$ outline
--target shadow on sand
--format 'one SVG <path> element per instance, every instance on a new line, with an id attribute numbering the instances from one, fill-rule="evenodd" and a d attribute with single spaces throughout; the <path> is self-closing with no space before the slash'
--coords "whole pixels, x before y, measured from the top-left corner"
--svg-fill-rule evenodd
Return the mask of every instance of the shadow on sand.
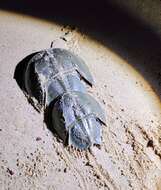
<path id="1" fill-rule="evenodd" d="M 150 28 L 149 26 L 137 19 L 130 15 L 124 10 L 110 3 L 112 1 L 103 0 L 98 3 L 97 1 L 86 0 L 77 1 L 73 0 L 63 1 L 53 1 L 49 0 L 43 1 L 34 0 L 36 1 L 28 0 L 29 1 L 13 0 L 11 3 L 9 0 L 1 1 L 0 7 L 1 9 L 14 11 L 30 15 L 52 21 L 56 22 L 65 26 L 68 25 L 72 27 L 76 27 L 82 32 L 88 35 L 94 39 L 100 42 L 124 59 L 136 69 L 140 72 L 143 77 L 147 80 L 157 95 L 161 98 L 161 37 L 156 33 L 154 28 Z"/>

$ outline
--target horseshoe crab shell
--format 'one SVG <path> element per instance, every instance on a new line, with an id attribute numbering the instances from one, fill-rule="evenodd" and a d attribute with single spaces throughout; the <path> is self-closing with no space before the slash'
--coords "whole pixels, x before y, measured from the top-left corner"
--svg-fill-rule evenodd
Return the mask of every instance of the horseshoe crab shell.
<path id="1" fill-rule="evenodd" d="M 33 102 L 35 107 L 39 110 L 41 110 L 43 106 L 48 106 L 52 100 L 56 98 L 60 95 L 67 91 L 76 91 L 87 92 L 83 84 L 80 80 L 82 79 L 91 86 L 93 85 L 93 79 L 90 73 L 88 68 L 82 59 L 68 51 L 63 49 L 56 49 L 50 48 L 50 49 L 38 52 L 39 53 L 35 54 L 29 62 L 26 70 L 24 78 L 26 91 Z"/>
<path id="2" fill-rule="evenodd" d="M 66 93 L 61 96 L 54 105 L 52 111 L 52 119 L 53 125 L 55 129 L 58 134 L 63 140 L 68 142 L 69 145 L 73 145 L 75 147 L 79 149 L 85 149 L 89 147 L 94 144 L 101 144 L 101 133 L 102 135 L 101 126 L 103 124 L 105 124 L 105 120 L 104 113 L 102 109 L 96 100 L 91 96 L 87 94 L 81 92 L 75 91 L 71 91 L 73 92 Z"/>
<path id="3" fill-rule="evenodd" d="M 86 149 L 94 144 L 101 144 L 101 138 L 102 134 L 101 125 L 105 123 L 105 118 L 104 113 L 102 109 L 96 100 L 87 93 L 85 83 L 92 87 L 93 83 L 93 79 L 90 73 L 88 68 L 82 59 L 67 50 L 50 48 L 46 50 L 35 53 L 33 57 L 29 61 L 25 71 L 24 78 L 24 84 L 27 95 L 32 102 L 33 106 L 39 111 L 43 109 L 45 110 L 52 106 L 51 110 L 52 126 L 55 130 L 60 138 L 69 144 L 79 149 Z"/>

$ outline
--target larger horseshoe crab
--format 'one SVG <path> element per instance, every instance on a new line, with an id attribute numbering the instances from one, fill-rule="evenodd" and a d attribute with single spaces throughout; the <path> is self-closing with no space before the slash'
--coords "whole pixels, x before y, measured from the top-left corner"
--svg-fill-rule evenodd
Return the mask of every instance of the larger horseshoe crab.
<path id="1" fill-rule="evenodd" d="M 31 101 L 33 106 L 38 110 L 47 109 L 51 105 L 52 109 L 51 114 L 52 121 L 52 125 L 58 135 L 64 142 L 68 142 L 68 144 L 82 150 L 87 148 L 95 144 L 101 145 L 101 138 L 102 134 L 101 125 L 104 124 L 105 126 L 105 118 L 103 110 L 95 99 L 87 93 L 85 83 L 92 87 L 94 82 L 92 77 L 87 66 L 81 58 L 75 55 L 69 51 L 64 49 L 56 48 L 49 48 L 49 49 L 38 52 L 33 55 L 28 62 L 23 76 L 23 85 L 27 96 Z"/>

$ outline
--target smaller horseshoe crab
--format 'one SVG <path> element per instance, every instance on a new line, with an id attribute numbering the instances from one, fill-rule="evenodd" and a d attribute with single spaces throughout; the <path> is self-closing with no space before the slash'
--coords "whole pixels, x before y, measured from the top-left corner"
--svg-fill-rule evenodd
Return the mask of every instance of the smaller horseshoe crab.
<path id="1" fill-rule="evenodd" d="M 46 50 L 41 51 L 34 54 L 27 64 L 24 74 L 23 82 L 27 97 L 31 100 L 33 106 L 39 111 L 48 109 L 49 106 L 52 105 L 51 115 L 53 128 L 54 128 L 58 135 L 64 142 L 68 142 L 68 144 L 82 150 L 87 148 L 94 144 L 101 144 L 101 138 L 102 134 L 101 125 L 104 124 L 105 126 L 105 118 L 104 113 L 102 109 L 96 100 L 88 94 L 85 85 L 86 84 L 92 87 L 94 82 L 88 68 L 82 59 L 70 52 L 64 49 L 55 48 L 51 48 Z"/>
<path id="2" fill-rule="evenodd" d="M 63 94 L 56 102 L 53 107 L 52 112 L 52 119 L 54 127 L 60 137 L 70 145 L 72 145 L 75 147 L 79 149 L 85 149 L 89 147 L 94 144 L 96 144 L 100 145 L 101 143 L 101 137 L 102 133 L 101 126 L 103 124 L 105 124 L 105 118 L 102 110 L 99 104 L 98 104 L 94 98 L 87 94 L 77 91 L 71 91 L 73 92 L 68 92 Z"/>

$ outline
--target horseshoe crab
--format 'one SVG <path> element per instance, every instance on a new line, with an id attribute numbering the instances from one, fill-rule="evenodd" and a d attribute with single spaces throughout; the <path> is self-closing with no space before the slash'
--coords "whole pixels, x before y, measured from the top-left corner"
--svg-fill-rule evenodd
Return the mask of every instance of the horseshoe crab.
<path id="1" fill-rule="evenodd" d="M 101 129 L 101 125 L 104 124 L 105 126 L 105 118 L 104 113 L 102 109 L 96 100 L 88 94 L 84 83 L 92 87 L 94 82 L 88 68 L 84 62 L 81 58 L 68 51 L 64 49 L 54 48 L 49 49 L 45 50 L 35 53 L 28 63 L 24 75 L 24 86 L 28 97 L 31 101 L 34 107 L 38 110 L 47 109 L 51 104 L 52 106 L 51 116 L 52 120 L 52 124 L 59 137 L 63 140 L 68 142 L 68 144 L 73 146 L 79 149 L 85 149 L 89 147 L 94 144 L 101 144 L 101 138 L 102 134 Z"/>

